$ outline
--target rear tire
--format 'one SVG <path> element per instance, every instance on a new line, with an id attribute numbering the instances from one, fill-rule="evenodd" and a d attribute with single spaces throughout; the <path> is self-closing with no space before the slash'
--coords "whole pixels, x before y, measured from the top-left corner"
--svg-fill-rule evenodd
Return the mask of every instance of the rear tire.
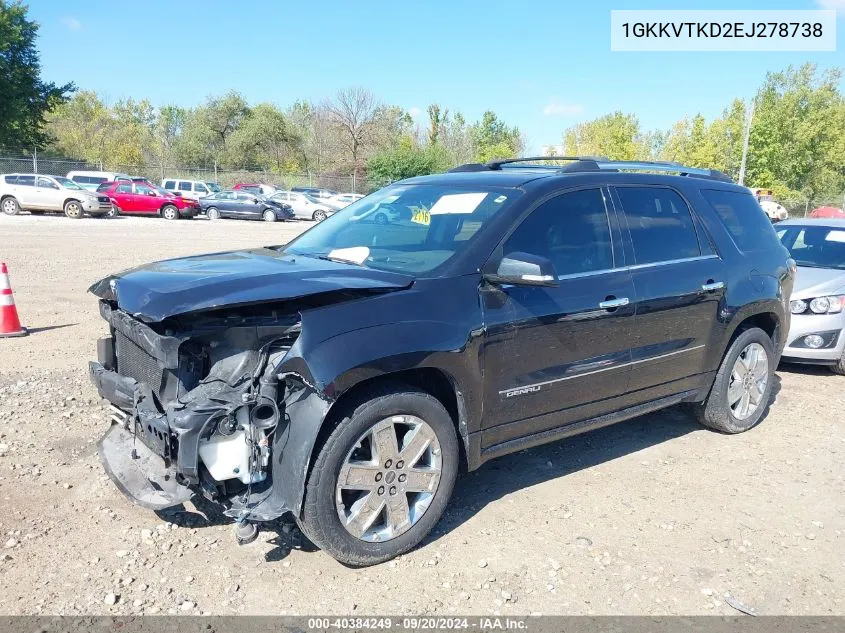
<path id="1" fill-rule="evenodd" d="M 112 205 L 111 209 L 106 213 L 104 217 L 108 217 L 110 218 L 115 217 L 121 214 L 120 208 L 116 205 Z"/>
<path id="2" fill-rule="evenodd" d="M 275 222 L 277 218 L 274 212 L 270 210 L 266 210 L 263 214 L 263 220 L 267 222 Z"/>
<path id="3" fill-rule="evenodd" d="M 214 207 L 209 207 L 206 212 L 207 218 L 210 220 L 219 220 L 221 217 L 220 211 Z"/>
<path id="4" fill-rule="evenodd" d="M 82 218 L 83 214 L 83 210 L 80 202 L 74 200 L 70 200 L 65 203 L 64 208 L 64 212 L 67 217 L 73 219 L 78 219 Z"/>
<path id="5" fill-rule="evenodd" d="M 845 375 L 845 352 L 843 352 L 843 355 L 835 365 L 831 366 L 831 371 L 836 374 L 841 375 Z"/>
<path id="6" fill-rule="evenodd" d="M 703 403 L 692 405 L 699 422 L 706 427 L 728 434 L 741 433 L 754 427 L 762 420 L 768 409 L 774 377 L 776 354 L 771 338 L 760 328 L 749 328 L 740 333 L 730 346 L 722 361 L 707 399 Z"/>
<path id="7" fill-rule="evenodd" d="M 164 219 L 169 220 L 178 220 L 179 216 L 178 208 L 173 205 L 165 205 L 161 210 L 161 214 Z"/>
<path id="8" fill-rule="evenodd" d="M 2 210 L 5 215 L 11 215 L 9 216 L 17 215 L 21 209 L 19 204 L 17 200 L 13 197 L 7 197 L 2 202 Z"/>
<path id="9" fill-rule="evenodd" d="M 398 383 L 389 383 L 362 393 L 344 407 L 330 435 L 318 449 L 317 457 L 307 480 L 302 516 L 297 520 L 305 536 L 343 564 L 357 567 L 372 565 L 392 559 L 418 545 L 438 522 L 452 493 L 459 465 L 459 447 L 454 425 L 444 406 L 429 393 Z M 375 428 L 386 443 L 375 445 L 364 439 Z M 347 483 L 351 481 L 364 487 L 339 485 L 342 471 Z M 356 479 L 350 469 L 361 470 L 362 477 Z M 349 517 L 344 524 L 341 519 L 348 511 Z M 360 537 L 354 532 L 362 530 Z"/>
<path id="10" fill-rule="evenodd" d="M 325 212 L 321 210 L 318 210 L 313 213 L 313 220 L 317 222 L 320 222 L 326 219 L 327 216 Z"/>

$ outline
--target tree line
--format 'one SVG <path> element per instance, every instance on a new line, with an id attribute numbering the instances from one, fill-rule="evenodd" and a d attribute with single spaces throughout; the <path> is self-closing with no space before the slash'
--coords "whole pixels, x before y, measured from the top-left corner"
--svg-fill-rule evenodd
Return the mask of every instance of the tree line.
<path id="1" fill-rule="evenodd" d="M 334 97 L 320 102 L 297 101 L 285 110 L 273 103 L 249 104 L 244 96 L 234 91 L 208 98 L 200 106 L 189 108 L 172 105 L 156 107 L 147 100 L 124 99 L 109 106 L 93 91 L 81 91 L 48 112 L 45 128 L 53 140 L 49 149 L 65 156 L 101 165 L 159 166 L 162 171 L 181 167 L 221 170 L 260 171 L 279 175 L 304 173 L 366 176 L 377 185 L 412 175 L 442 170 L 459 163 L 518 155 L 524 149 L 520 131 L 503 123 L 495 113 L 487 110 L 478 121 L 469 123 L 462 114 L 433 104 L 428 109 L 430 123 L 427 128 L 415 123 L 409 112 L 398 106 L 382 103 L 366 88 L 353 87 L 338 91 Z"/>
<path id="2" fill-rule="evenodd" d="M 831 203 L 841 206 L 845 192 L 845 100 L 839 88 L 843 71 L 839 68 L 821 71 L 812 63 L 768 74 L 752 100 L 734 99 L 717 118 L 708 121 L 700 114 L 677 121 L 669 130 L 643 131 L 635 114 L 618 111 L 572 127 L 563 134 L 562 150 L 564 154 L 605 156 L 620 160 L 662 160 L 721 170 L 737 180 L 740 172 L 747 115 L 753 106 L 744 183 L 748 186 L 771 189 L 776 198 L 792 210 L 802 210 L 812 204 Z"/>

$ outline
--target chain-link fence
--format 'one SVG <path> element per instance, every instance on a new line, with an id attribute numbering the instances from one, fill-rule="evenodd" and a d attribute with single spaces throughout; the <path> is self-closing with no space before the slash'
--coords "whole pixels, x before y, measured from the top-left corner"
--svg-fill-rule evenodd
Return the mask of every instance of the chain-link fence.
<path id="1" fill-rule="evenodd" d="M 49 158 L 41 158 L 37 156 L 0 156 L 0 173 L 37 173 L 51 175 L 65 176 L 72 171 L 104 171 L 124 173 L 133 176 L 143 176 L 158 184 L 166 178 L 176 178 L 217 182 L 224 187 L 230 187 L 236 183 L 258 183 L 278 185 L 283 188 L 300 187 L 316 187 L 330 189 L 345 193 L 368 193 L 372 188 L 366 180 L 354 175 L 322 174 L 278 174 L 266 171 L 210 169 L 201 168 L 167 167 L 156 165 L 137 166 L 133 165 L 108 165 L 92 164 L 84 161 Z"/>

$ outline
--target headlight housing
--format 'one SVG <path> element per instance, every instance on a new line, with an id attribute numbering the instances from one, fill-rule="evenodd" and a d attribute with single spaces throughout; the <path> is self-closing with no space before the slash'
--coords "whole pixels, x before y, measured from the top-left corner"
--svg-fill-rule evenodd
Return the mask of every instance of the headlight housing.
<path id="1" fill-rule="evenodd" d="M 845 296 L 841 295 L 833 295 L 804 299 L 795 299 L 790 301 L 790 310 L 792 314 L 801 314 L 808 311 L 813 314 L 830 314 L 842 312 L 845 305 Z"/>

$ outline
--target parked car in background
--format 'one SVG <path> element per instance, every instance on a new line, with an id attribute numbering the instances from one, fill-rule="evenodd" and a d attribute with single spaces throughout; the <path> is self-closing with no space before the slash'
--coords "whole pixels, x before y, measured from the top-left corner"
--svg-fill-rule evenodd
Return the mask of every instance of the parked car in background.
<path id="1" fill-rule="evenodd" d="M 272 184 L 256 183 L 236 183 L 232 189 L 238 191 L 246 191 L 257 194 L 268 196 L 282 190 L 283 188 Z"/>
<path id="2" fill-rule="evenodd" d="M 815 208 L 809 215 L 810 218 L 845 218 L 845 209 L 829 206 Z"/>
<path id="3" fill-rule="evenodd" d="M 835 373 L 845 375 L 845 219 L 832 219 L 792 220 L 777 225 L 777 233 L 782 242 L 789 250 L 798 267 L 794 286 L 790 301 L 791 323 L 782 360 L 788 362 L 828 365 Z"/>
<path id="4" fill-rule="evenodd" d="M 769 218 L 772 223 L 776 223 L 788 219 L 789 215 L 787 209 L 774 200 L 772 189 L 750 188 L 749 189 L 755 197 L 763 210 Z"/>
<path id="5" fill-rule="evenodd" d="M 162 188 L 171 193 L 179 195 L 197 200 L 212 193 L 218 192 L 222 189 L 217 183 L 208 181 L 202 181 L 178 179 L 164 179 L 161 184 Z"/>
<path id="6" fill-rule="evenodd" d="M 362 194 L 347 193 L 345 194 L 338 194 L 329 198 L 322 199 L 322 202 L 338 210 L 343 208 L 356 201 L 364 197 Z"/>
<path id="7" fill-rule="evenodd" d="M 95 191 L 103 182 L 118 181 L 132 181 L 132 177 L 126 174 L 114 172 L 94 171 L 72 171 L 67 174 L 67 178 L 71 179 L 85 189 Z"/>
<path id="8" fill-rule="evenodd" d="M 294 218 L 294 214 L 290 206 L 279 201 L 244 190 L 224 190 L 202 198 L 198 203 L 211 221 L 223 218 L 263 220 L 268 222 L 289 220 Z"/>
<path id="9" fill-rule="evenodd" d="M 79 219 L 85 214 L 95 217 L 103 217 L 108 215 L 112 207 L 108 197 L 85 189 L 74 181 L 65 177 L 30 174 L 10 174 L 0 176 L 0 209 L 7 215 L 15 215 L 22 209 L 34 214 L 61 210 L 68 218 Z"/>
<path id="10" fill-rule="evenodd" d="M 281 191 L 270 196 L 270 200 L 277 201 L 289 205 L 293 210 L 294 215 L 298 219 L 308 219 L 320 222 L 335 213 L 336 209 L 304 193 L 293 191 Z"/>
<path id="11" fill-rule="evenodd" d="M 292 187 L 290 191 L 307 194 L 320 201 L 323 201 L 334 196 L 338 195 L 338 192 L 333 190 L 320 188 L 306 187 Z"/>
<path id="12" fill-rule="evenodd" d="M 199 204 L 195 200 L 176 195 L 163 189 L 140 183 L 118 181 L 103 183 L 97 191 L 108 196 L 119 215 L 157 215 L 169 220 L 174 220 L 180 218 L 193 218 L 200 210 Z"/>

